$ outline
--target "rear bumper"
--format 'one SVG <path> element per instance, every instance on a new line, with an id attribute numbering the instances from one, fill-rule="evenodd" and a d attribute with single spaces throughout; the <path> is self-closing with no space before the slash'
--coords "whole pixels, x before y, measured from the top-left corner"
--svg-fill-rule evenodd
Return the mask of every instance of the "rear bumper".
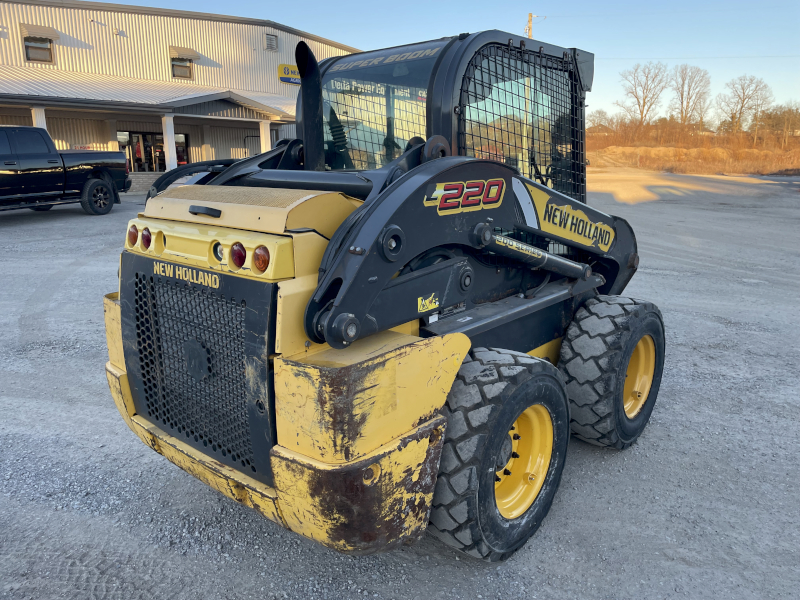
<path id="1" fill-rule="evenodd" d="M 130 189 L 132 185 L 132 180 L 128 175 L 123 183 L 123 185 L 121 191 L 124 192 L 128 192 Z"/>
<path id="2" fill-rule="evenodd" d="M 255 510 L 276 523 L 343 553 L 360 555 L 378 552 L 415 541 L 424 533 L 428 520 L 445 430 L 445 418 L 435 415 L 370 452 L 361 454 L 356 460 L 326 462 L 276 444 L 268 454 L 276 485 L 272 487 L 210 457 L 169 434 L 136 412 L 123 356 L 120 307 L 117 293 L 104 297 L 106 332 L 110 359 L 106 366 L 107 379 L 114 402 L 127 425 L 143 442 L 175 464 L 223 494 Z M 279 427 L 278 442 L 290 435 L 282 436 Z"/>

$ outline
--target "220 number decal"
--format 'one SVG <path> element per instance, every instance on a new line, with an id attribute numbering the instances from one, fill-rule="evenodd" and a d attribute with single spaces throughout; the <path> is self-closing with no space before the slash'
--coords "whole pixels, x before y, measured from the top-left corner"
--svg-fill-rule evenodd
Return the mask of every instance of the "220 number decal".
<path id="1" fill-rule="evenodd" d="M 495 208 L 501 205 L 505 189 L 505 181 L 501 178 L 491 180 L 480 180 L 461 182 L 438 183 L 433 193 L 423 201 L 426 206 L 436 206 L 438 215 L 447 215 L 486 209 Z"/>

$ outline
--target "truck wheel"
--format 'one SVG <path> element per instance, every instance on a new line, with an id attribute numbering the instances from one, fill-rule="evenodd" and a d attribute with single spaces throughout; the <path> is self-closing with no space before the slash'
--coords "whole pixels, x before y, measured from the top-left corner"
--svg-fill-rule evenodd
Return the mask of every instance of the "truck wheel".
<path id="1" fill-rule="evenodd" d="M 48 211 L 53 208 L 53 205 L 43 205 L 41 206 L 34 206 L 28 207 L 30 210 L 38 212 L 43 212 Z"/>
<path id="2" fill-rule="evenodd" d="M 508 350 L 476 348 L 465 359 L 443 409 L 447 424 L 438 478 L 434 492 L 429 531 L 446 544 L 476 558 L 494 562 L 506 559 L 524 544 L 537 530 L 550 508 L 561 478 L 569 436 L 569 416 L 565 386 L 558 370 L 545 360 Z"/>
<path id="3" fill-rule="evenodd" d="M 110 185 L 106 180 L 92 178 L 88 180 L 84 186 L 81 198 L 81 205 L 84 211 L 90 215 L 103 215 L 107 214 L 112 210 L 115 197 Z"/>
<path id="4" fill-rule="evenodd" d="M 619 296 L 598 296 L 589 300 L 578 311 L 568 329 L 562 345 L 559 366 L 567 384 L 571 418 L 571 430 L 577 437 L 592 444 L 620 449 L 625 449 L 634 443 L 648 423 L 658 394 L 663 370 L 665 345 L 663 319 L 659 309 L 652 303 Z"/>

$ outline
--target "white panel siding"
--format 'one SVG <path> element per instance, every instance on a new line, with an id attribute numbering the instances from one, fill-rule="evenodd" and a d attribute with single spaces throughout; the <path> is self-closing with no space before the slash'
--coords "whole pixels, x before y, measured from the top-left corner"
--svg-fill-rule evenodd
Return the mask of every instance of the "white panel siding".
<path id="1" fill-rule="evenodd" d="M 0 114 L 0 125 L 32 126 L 32 118 L 30 115 L 26 116 L 16 115 Z"/>
<path id="2" fill-rule="evenodd" d="M 258 137 L 259 131 L 257 128 L 224 127 L 212 127 L 210 128 L 211 134 L 212 159 L 239 158 L 245 158 L 249 156 L 253 156 L 260 152 L 260 138 Z M 253 137 L 245 138 L 245 136 L 257 136 Z"/>
<path id="3" fill-rule="evenodd" d="M 278 139 L 295 139 L 297 136 L 296 127 L 293 123 L 292 125 L 283 125 L 279 127 Z"/>
<path id="4" fill-rule="evenodd" d="M 67 150 L 72 149 L 76 146 L 89 146 L 94 150 L 104 151 L 111 150 L 108 143 L 107 125 L 105 121 L 88 119 L 60 118 L 47 118 L 47 128 L 58 150 Z M 112 150 L 118 150 L 115 146 Z"/>
<path id="5" fill-rule="evenodd" d="M 319 60 L 348 53 L 344 50 L 266 26 L 166 16 L 0 2 L 0 21 L 6 28 L 0 36 L 0 64 L 86 73 L 113 75 L 148 80 L 156 80 L 272 93 L 295 97 L 300 86 L 283 84 L 278 80 L 277 69 L 279 64 L 294 64 L 294 47 L 302 39 L 308 43 Z M 61 38 L 53 43 L 55 65 L 25 62 L 20 22 L 55 27 Z M 171 78 L 169 45 L 187 47 L 196 51 L 202 56 L 194 67 L 194 77 L 191 81 Z M 263 40 L 265 32 L 278 36 L 278 52 L 264 51 Z M 114 35 L 114 28 L 120 29 L 120 35 Z"/>

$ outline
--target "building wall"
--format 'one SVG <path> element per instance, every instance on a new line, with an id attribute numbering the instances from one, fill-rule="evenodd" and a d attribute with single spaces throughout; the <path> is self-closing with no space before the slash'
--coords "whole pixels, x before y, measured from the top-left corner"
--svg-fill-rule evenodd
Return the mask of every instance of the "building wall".
<path id="1" fill-rule="evenodd" d="M 294 64 L 294 48 L 301 39 L 308 43 L 319 60 L 349 53 L 344 50 L 270 27 L 243 23 L 221 22 L 191 18 L 54 6 L 0 2 L 0 22 L 6 27 L 0 30 L 0 64 L 109 75 L 247 90 L 268 92 L 294 97 L 300 87 L 279 82 L 278 69 L 279 64 Z M 51 26 L 59 32 L 60 39 L 54 43 L 54 65 L 25 62 L 20 23 Z M 190 80 L 171 78 L 169 45 L 191 48 L 202 56 L 194 68 L 194 78 Z M 264 36 L 268 33 L 278 36 L 278 51 L 265 51 Z"/>
<path id="2" fill-rule="evenodd" d="M 259 129 L 255 123 L 252 127 L 240 122 L 234 122 L 230 125 L 197 125 L 178 122 L 175 126 L 175 133 L 188 135 L 190 162 L 198 162 L 205 159 L 244 158 L 260 153 Z M 118 150 L 117 144 L 110 144 L 108 137 L 108 126 L 105 119 L 47 117 L 47 128 L 58 150 L 73 149 L 74 146 L 90 146 L 95 150 Z M 116 120 L 116 131 L 162 134 L 161 119 L 133 118 L 128 120 Z M 0 107 L 0 125 L 15 125 L 28 126 L 32 125 L 32 117 L 19 114 L 4 114 Z M 210 155 L 204 158 L 202 152 L 203 143 L 209 144 Z M 207 130 L 209 134 L 209 140 L 203 137 Z"/>

